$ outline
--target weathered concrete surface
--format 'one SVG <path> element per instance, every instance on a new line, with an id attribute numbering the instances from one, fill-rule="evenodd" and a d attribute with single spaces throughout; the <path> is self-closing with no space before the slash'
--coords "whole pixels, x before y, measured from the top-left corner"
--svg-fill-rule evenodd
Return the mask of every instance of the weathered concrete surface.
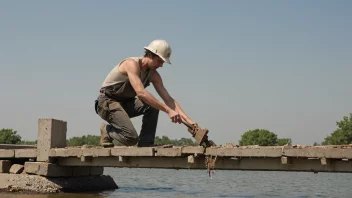
<path id="1" fill-rule="evenodd" d="M 320 159 L 292 158 L 285 157 L 282 162 L 281 156 L 280 158 L 241 158 L 217 157 L 214 168 L 218 170 L 245 170 L 276 171 L 299 171 L 322 172 L 337 172 L 352 173 L 352 161 L 334 160 L 330 161 L 330 163 L 326 165 L 322 165 Z M 205 160 L 203 155 L 198 157 L 195 157 L 189 161 L 188 157 L 128 157 L 128 160 L 120 161 L 115 157 L 105 157 L 93 158 L 92 161 L 87 162 L 83 162 L 78 158 L 74 157 L 62 158 L 58 158 L 58 164 L 62 166 L 92 166 L 115 167 L 144 168 L 159 168 L 182 169 L 205 169 Z"/>
<path id="2" fill-rule="evenodd" d="M 205 168 L 204 162 L 198 167 L 197 160 L 206 156 L 215 157 L 219 159 L 235 159 L 248 160 L 252 158 L 261 158 L 261 163 L 270 164 L 270 159 L 277 160 L 279 164 L 284 166 L 289 171 L 294 170 L 303 171 L 312 163 L 309 161 L 298 161 L 298 169 L 289 169 L 288 166 L 294 158 L 308 159 L 313 158 L 319 161 L 320 165 L 330 167 L 342 160 L 347 160 L 352 161 L 352 145 L 328 146 L 302 146 L 298 145 L 292 146 L 239 146 L 231 144 L 228 145 L 205 148 L 201 147 L 182 146 L 166 147 L 162 146 L 158 147 L 123 147 L 105 148 L 93 146 L 54 148 L 49 149 L 48 156 L 53 162 L 57 161 L 65 166 L 97 166 L 101 167 L 105 166 L 126 167 L 167 168 L 187 168 L 191 165 L 198 168 Z M 29 149 L 16 149 L 14 150 L 0 150 L 0 156 L 8 156 L 3 158 L 7 159 L 12 158 L 30 158 L 34 156 L 33 152 Z M 338 172 L 352 172 L 352 167 L 338 166 L 339 168 L 330 170 Z M 227 166 L 223 166 L 232 170 L 240 170 L 235 167 Z M 262 170 L 261 168 L 262 164 L 255 164 L 258 170 Z M 265 169 L 269 171 L 275 170 L 275 166 L 271 169 Z M 325 171 L 325 167 L 320 169 Z"/>
<path id="3" fill-rule="evenodd" d="M 11 161 L 7 160 L 0 160 L 0 173 L 9 173 L 9 171 L 11 167 L 12 163 L 11 165 Z"/>
<path id="4" fill-rule="evenodd" d="M 111 156 L 154 156 L 155 150 L 155 148 L 153 147 L 133 147 L 117 146 L 113 148 L 111 148 Z"/>
<path id="5" fill-rule="evenodd" d="M 15 152 L 15 158 L 36 158 L 37 156 L 37 149 L 16 149 Z"/>
<path id="6" fill-rule="evenodd" d="M 9 172 L 13 174 L 18 174 L 22 173 L 23 169 L 24 171 L 24 166 L 19 164 L 13 164 L 10 169 Z"/>
<path id="7" fill-rule="evenodd" d="M 53 148 L 62 148 L 66 147 L 67 122 L 59 120 L 51 119 L 39 119 L 38 122 L 38 139 L 37 150 L 37 161 L 43 161 L 45 162 L 49 161 L 49 157 L 50 149 Z"/>
<path id="8" fill-rule="evenodd" d="M 83 156 L 101 157 L 106 156 L 110 156 L 110 149 L 102 148 L 91 148 L 87 149 L 81 149 L 83 150 L 82 153 Z"/>
<path id="9" fill-rule="evenodd" d="M 54 156 L 61 157 L 72 157 L 74 156 L 79 157 L 81 156 L 83 151 L 82 150 L 80 147 L 76 148 L 77 147 L 67 147 L 65 148 L 60 148 L 54 149 L 50 149 L 50 153 L 48 154 L 52 157 L 56 157 Z"/>
<path id="10" fill-rule="evenodd" d="M 15 150 L 1 149 L 0 150 L 0 158 L 14 158 L 15 156 Z"/>
<path id="11" fill-rule="evenodd" d="M 26 162 L 25 165 L 25 172 L 28 174 L 32 174 L 39 175 L 47 177 L 62 177 L 81 176 L 91 176 L 102 175 L 104 171 L 104 167 L 66 167 L 58 166 L 57 164 L 42 162 Z"/>
<path id="12" fill-rule="evenodd" d="M 200 155 L 204 154 L 205 150 L 205 148 L 201 146 L 185 146 L 183 147 L 182 148 L 182 154 L 191 154 Z"/>
<path id="13" fill-rule="evenodd" d="M 81 191 L 91 191 L 102 190 L 117 189 L 118 187 L 114 181 L 110 176 L 85 176 L 81 177 L 59 178 L 47 178 L 35 175 L 17 174 L 8 174 L 0 173 L 0 189 L 7 191 L 21 191 L 43 193 L 56 193 L 60 192 Z"/>
<path id="14" fill-rule="evenodd" d="M 282 148 L 267 148 L 263 147 L 253 148 L 240 148 L 242 147 L 236 148 L 222 148 L 213 147 L 206 149 L 206 155 L 221 156 L 232 156 L 251 157 L 281 157 L 282 155 Z"/>
<path id="15" fill-rule="evenodd" d="M 0 149 L 23 149 L 32 148 L 32 149 L 36 148 L 36 145 L 26 145 L 10 144 L 0 144 Z"/>
<path id="16" fill-rule="evenodd" d="M 176 146 L 172 148 L 152 147 L 132 147 L 120 146 L 116 146 L 112 148 L 92 147 L 71 147 L 50 149 L 49 157 L 72 157 L 77 156 L 75 157 L 86 156 L 99 157 L 106 156 L 142 156 L 169 156 L 171 157 L 191 154 L 200 155 L 204 154 L 205 150 L 204 147 L 196 146 Z"/>
<path id="17" fill-rule="evenodd" d="M 157 148 L 156 155 L 157 156 L 171 157 L 182 156 L 182 148 L 180 147 L 176 148 Z"/>
<path id="18" fill-rule="evenodd" d="M 49 177 L 69 177 L 73 176 L 73 171 L 71 167 L 62 167 L 55 164 L 43 162 L 26 162 L 25 165 L 25 172 L 29 174 L 33 174 L 38 175 Z"/>
<path id="19" fill-rule="evenodd" d="M 170 148 L 158 147 L 126 147 L 122 146 L 111 148 L 106 148 L 94 146 L 92 147 L 76 147 L 54 148 L 49 149 L 48 156 L 45 157 L 77 157 L 86 156 L 97 157 L 120 156 L 151 156 L 174 157 L 192 155 L 203 155 L 227 157 L 269 157 L 278 158 L 282 156 L 291 157 L 316 158 L 347 159 L 352 159 L 352 146 L 348 145 L 343 146 L 298 146 L 245 146 L 239 147 L 237 146 L 232 148 L 228 147 L 213 147 L 205 148 L 197 146 L 175 146 Z M 35 158 L 36 154 L 34 149 L 0 149 L 0 158 Z"/>

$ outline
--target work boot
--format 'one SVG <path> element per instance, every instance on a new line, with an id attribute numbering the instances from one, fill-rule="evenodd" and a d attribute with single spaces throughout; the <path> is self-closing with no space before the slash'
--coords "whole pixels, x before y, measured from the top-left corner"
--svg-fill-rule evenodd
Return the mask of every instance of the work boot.
<path id="1" fill-rule="evenodd" d="M 101 136 L 100 139 L 100 143 L 104 148 L 109 147 L 114 147 L 114 143 L 113 145 L 112 140 L 109 136 L 107 132 L 107 125 L 106 123 L 102 123 L 100 127 Z"/>

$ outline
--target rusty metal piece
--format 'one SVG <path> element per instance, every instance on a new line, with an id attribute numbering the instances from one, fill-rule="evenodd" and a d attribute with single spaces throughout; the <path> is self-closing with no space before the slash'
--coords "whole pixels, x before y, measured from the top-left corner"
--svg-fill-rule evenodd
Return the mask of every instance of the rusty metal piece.
<path id="1" fill-rule="evenodd" d="M 198 124 L 196 123 L 192 125 L 188 123 L 183 121 L 183 122 L 188 128 L 188 130 L 192 135 L 195 139 L 197 144 L 202 146 L 204 143 L 205 147 L 216 146 L 216 145 L 213 141 L 209 140 L 207 135 L 209 131 L 208 129 L 204 128 L 205 129 L 200 128 Z"/>
<path id="2" fill-rule="evenodd" d="M 214 174 L 215 163 L 217 158 L 217 157 L 216 155 L 214 159 L 213 156 L 206 156 L 205 159 L 205 166 L 207 170 L 209 177 L 212 178 L 212 174 Z"/>
<path id="3" fill-rule="evenodd" d="M 214 169 L 215 168 L 216 156 L 215 158 L 211 157 L 208 159 L 208 169 Z"/>

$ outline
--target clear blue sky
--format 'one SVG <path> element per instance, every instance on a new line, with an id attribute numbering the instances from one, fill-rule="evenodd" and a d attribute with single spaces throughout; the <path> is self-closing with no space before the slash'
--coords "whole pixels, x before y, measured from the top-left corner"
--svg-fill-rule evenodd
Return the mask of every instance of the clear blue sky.
<path id="1" fill-rule="evenodd" d="M 249 129 L 264 128 L 278 134 L 279 138 L 292 138 L 294 144 L 311 144 L 315 141 L 320 142 L 336 128 L 336 122 L 352 112 L 352 95 L 351 91 L 352 79 L 352 1 L 345 0 L 333 1 L 314 1 L 310 0 L 292 1 L 195 1 L 36 1 L 0 1 L 0 82 L 1 98 L 0 128 L 11 128 L 17 130 L 24 140 L 35 140 L 37 136 L 37 123 L 39 118 L 54 118 L 68 121 L 68 137 L 92 134 L 99 135 L 100 117 L 93 111 L 93 103 L 97 96 L 99 88 L 109 71 L 119 62 L 126 57 L 144 55 L 143 47 L 148 45 L 153 39 L 166 39 L 172 47 L 171 66 L 166 64 L 160 70 L 166 88 L 193 120 L 197 121 L 201 126 L 210 130 L 209 136 L 218 144 L 229 142 L 237 143 L 243 133 Z M 157 135 L 166 135 L 172 138 L 191 137 L 184 126 L 171 123 L 165 113 L 160 113 Z M 141 119 L 132 119 L 139 131 Z M 149 86 L 148 90 L 155 94 L 154 89 Z"/>

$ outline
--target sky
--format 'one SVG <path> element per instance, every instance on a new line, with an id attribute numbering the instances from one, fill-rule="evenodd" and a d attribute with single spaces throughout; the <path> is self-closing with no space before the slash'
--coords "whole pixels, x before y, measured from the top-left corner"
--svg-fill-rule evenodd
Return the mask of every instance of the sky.
<path id="1" fill-rule="evenodd" d="M 159 70 L 166 88 L 172 97 L 176 99 L 187 114 L 203 128 L 209 129 L 209 138 L 219 145 L 230 142 L 237 144 L 244 132 L 259 128 L 268 130 L 277 134 L 279 138 L 292 138 L 293 144 L 308 145 L 321 141 L 336 129 L 336 123 L 352 112 L 352 55 L 352 1 L 307 0 L 287 1 L 234 1 L 230 0 L 212 1 L 200 0 L 158 1 L 107 1 L 78 0 L 48 1 L 0 1 L 0 128 L 8 128 L 16 130 L 23 140 L 37 140 L 38 118 L 52 118 L 67 121 L 67 138 L 85 135 L 100 135 L 99 126 L 103 121 L 92 109 L 100 87 L 110 70 L 124 58 L 144 55 L 144 48 L 154 39 L 165 39 L 172 47 L 171 65 L 165 64 Z M 157 136 L 165 135 L 171 138 L 192 138 L 185 126 L 172 123 L 166 113 L 160 112 Z M 131 119 L 139 132 L 141 126 L 141 117 Z M 151 85 L 147 90 L 160 99 Z"/>

